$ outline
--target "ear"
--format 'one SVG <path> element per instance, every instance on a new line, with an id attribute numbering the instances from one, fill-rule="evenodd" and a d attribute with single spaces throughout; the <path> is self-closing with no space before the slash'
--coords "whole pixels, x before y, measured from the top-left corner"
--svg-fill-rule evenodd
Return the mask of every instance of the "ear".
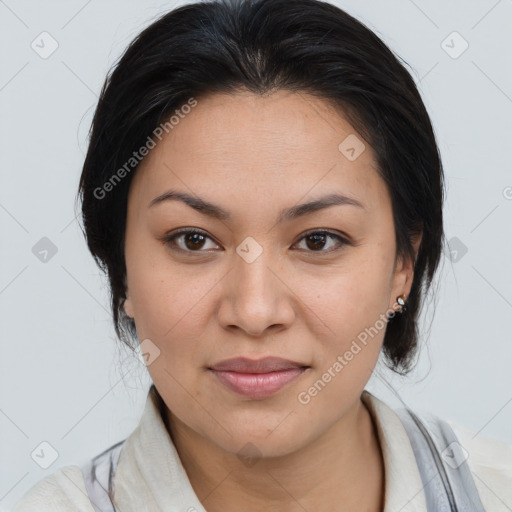
<path id="1" fill-rule="evenodd" d="M 122 307 L 127 315 L 132 318 L 134 318 L 134 315 L 133 304 L 131 300 L 127 289 L 126 296 L 126 298 L 123 303 Z"/>
<path id="2" fill-rule="evenodd" d="M 397 262 L 393 278 L 393 284 L 389 307 L 391 310 L 396 303 L 397 297 L 401 295 L 409 296 L 413 281 L 414 275 L 414 267 L 419 248 L 422 238 L 422 231 L 413 236 L 412 243 L 414 254 L 414 261 L 410 258 L 399 258 Z"/>

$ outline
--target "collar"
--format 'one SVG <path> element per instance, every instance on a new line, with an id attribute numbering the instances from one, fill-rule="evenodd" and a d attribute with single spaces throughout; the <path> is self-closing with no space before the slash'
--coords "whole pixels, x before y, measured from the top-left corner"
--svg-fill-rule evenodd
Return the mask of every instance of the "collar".
<path id="1" fill-rule="evenodd" d="M 385 491 L 384 512 L 427 512 L 425 497 L 423 490 L 423 486 L 413 450 L 407 433 L 398 415 L 386 404 L 368 391 L 364 390 L 361 396 L 362 403 L 367 407 L 376 428 L 383 456 L 385 469 Z"/>
<path id="2" fill-rule="evenodd" d="M 165 406 L 153 383 L 149 390 L 144 410 L 138 426 L 126 440 L 122 450 L 115 478 L 116 505 L 122 510 L 135 510 L 142 512 L 160 510 L 188 510 L 196 512 L 206 512 L 194 491 L 175 447 L 163 421 L 161 412 Z M 396 413 L 387 405 L 365 389 L 360 398 L 369 411 L 377 431 L 383 455 L 385 470 L 385 501 L 384 512 L 427 512 L 421 479 L 407 433 Z"/>

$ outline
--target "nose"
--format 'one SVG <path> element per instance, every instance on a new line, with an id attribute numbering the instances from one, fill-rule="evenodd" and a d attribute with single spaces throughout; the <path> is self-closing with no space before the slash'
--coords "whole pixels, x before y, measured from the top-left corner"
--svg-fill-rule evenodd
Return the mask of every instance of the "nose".
<path id="1" fill-rule="evenodd" d="M 277 264 L 275 259 L 271 262 L 264 251 L 257 259 L 251 262 L 245 260 L 237 254 L 233 255 L 233 264 L 225 280 L 220 306 L 217 312 L 219 321 L 224 328 L 230 330 L 240 329 L 252 337 L 257 337 L 265 335 L 267 330 L 276 331 L 290 326 L 295 318 L 296 312 L 292 283 L 288 283 L 281 267 Z"/>

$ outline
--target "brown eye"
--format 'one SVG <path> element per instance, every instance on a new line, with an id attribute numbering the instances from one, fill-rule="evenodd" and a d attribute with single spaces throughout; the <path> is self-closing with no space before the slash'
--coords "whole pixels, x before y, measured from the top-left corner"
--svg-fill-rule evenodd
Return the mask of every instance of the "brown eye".
<path id="1" fill-rule="evenodd" d="M 315 232 L 310 232 L 303 236 L 300 241 L 304 240 L 307 252 L 321 252 L 326 253 L 337 249 L 349 243 L 346 239 L 334 233 L 326 231 L 313 231 Z M 339 243 L 329 243 L 330 240 L 337 240 Z M 324 249 L 327 245 L 328 249 Z"/>
<path id="2" fill-rule="evenodd" d="M 306 244 L 308 248 L 315 250 L 323 249 L 327 241 L 327 235 L 323 234 L 314 234 L 307 237 L 306 238 Z"/>
<path id="3" fill-rule="evenodd" d="M 188 249 L 193 250 L 200 249 L 203 247 L 205 240 L 205 236 L 201 234 L 197 233 L 189 233 L 183 235 L 184 244 Z"/>
<path id="4" fill-rule="evenodd" d="M 164 237 L 163 242 L 170 246 L 174 249 L 187 252 L 206 252 L 206 249 L 211 249 L 211 247 L 207 247 L 207 240 L 213 240 L 202 231 L 189 229 L 190 230 L 184 230 Z M 215 243 L 213 247 L 218 247 Z"/>

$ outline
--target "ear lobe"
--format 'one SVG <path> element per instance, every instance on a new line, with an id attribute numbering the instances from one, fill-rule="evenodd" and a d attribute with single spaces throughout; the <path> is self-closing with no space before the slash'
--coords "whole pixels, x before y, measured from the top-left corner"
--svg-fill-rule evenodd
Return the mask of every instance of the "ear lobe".
<path id="1" fill-rule="evenodd" d="M 133 305 L 130 298 L 129 297 L 127 293 L 127 296 L 122 305 L 122 307 L 127 316 L 131 318 L 135 317 L 134 316 Z"/>

